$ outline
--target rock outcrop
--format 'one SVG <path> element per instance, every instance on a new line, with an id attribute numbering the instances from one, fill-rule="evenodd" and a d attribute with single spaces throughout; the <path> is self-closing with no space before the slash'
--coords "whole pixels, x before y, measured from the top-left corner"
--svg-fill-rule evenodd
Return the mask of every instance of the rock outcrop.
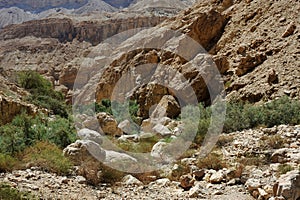
<path id="1" fill-rule="evenodd" d="M 33 115 L 37 113 L 37 109 L 34 105 L 25 103 L 20 100 L 18 100 L 8 97 L 5 96 L 0 94 L 0 124 L 5 124 L 11 122 L 15 116 L 24 112 L 28 113 L 29 115 Z"/>

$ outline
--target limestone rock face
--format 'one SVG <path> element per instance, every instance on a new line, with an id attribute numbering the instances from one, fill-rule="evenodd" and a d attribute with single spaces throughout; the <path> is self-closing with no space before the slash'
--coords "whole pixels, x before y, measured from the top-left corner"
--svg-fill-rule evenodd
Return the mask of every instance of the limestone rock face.
<path id="1" fill-rule="evenodd" d="M 149 112 L 155 105 L 159 104 L 160 100 L 166 95 L 176 96 L 176 94 L 180 94 L 183 101 L 190 100 L 192 93 L 188 88 L 193 88 L 197 97 L 201 101 L 208 100 L 209 95 L 207 84 L 217 83 L 211 86 L 215 91 L 211 95 L 213 100 L 215 94 L 220 91 L 217 85 L 219 82 L 216 70 L 211 65 L 215 66 L 212 61 L 211 57 L 204 54 L 204 49 L 196 48 L 195 40 L 207 50 L 211 48 L 222 34 L 224 27 L 227 22 L 226 16 L 215 10 L 202 10 L 200 9 L 184 17 L 190 22 L 179 25 L 175 22 L 163 23 L 154 29 L 146 30 L 135 35 L 120 46 L 116 47 L 115 57 L 111 56 L 113 61 L 103 72 L 97 88 L 96 98 L 99 103 L 103 99 L 108 99 L 114 90 L 121 78 L 131 69 L 135 75 L 127 82 L 126 88 L 120 88 L 118 94 L 122 94 L 126 95 L 131 93 L 137 100 L 140 106 L 140 116 L 145 119 L 149 117 Z M 157 46 L 158 49 L 166 46 L 173 51 L 162 51 L 155 49 L 148 49 L 140 50 L 140 46 Z M 225 73 L 228 67 L 225 60 L 221 59 L 219 63 Z M 169 109 L 166 113 L 170 112 L 170 116 L 178 115 L 178 109 Z M 175 30 L 188 34 L 186 36 L 177 36 L 170 30 Z M 133 50 L 129 52 L 122 52 L 127 46 L 132 46 Z M 181 72 L 182 77 L 175 73 L 177 71 Z M 139 86 L 134 84 L 142 80 Z M 172 52 L 176 52 L 185 58 L 181 57 Z M 193 38 L 193 42 L 189 42 L 189 38 Z M 166 71 L 166 66 L 171 68 Z M 152 67 L 146 66 L 150 63 Z M 139 69 L 132 69 L 137 66 Z M 156 67 L 152 65 L 160 64 Z M 185 51 L 188 47 L 189 51 Z M 194 66 L 202 66 L 197 68 Z"/>
<path id="2" fill-rule="evenodd" d="M 236 73 L 239 76 L 241 76 L 252 70 L 256 67 L 264 62 L 267 58 L 265 55 L 261 54 L 258 54 L 253 56 L 247 55 L 247 56 L 242 58 L 237 70 Z"/>
<path id="3" fill-rule="evenodd" d="M 5 124 L 11 122 L 16 115 L 20 114 L 24 111 L 26 111 L 28 114 L 33 115 L 37 112 L 37 110 L 34 105 L 28 104 L 27 104 L 19 100 L 15 100 L 11 98 L 3 96 L 2 96 L 0 92 L 0 122 L 1 124 Z"/>
<path id="4" fill-rule="evenodd" d="M 107 38 L 112 36 L 120 32 L 135 28 L 143 27 L 145 24 L 154 26 L 166 19 L 163 17 L 139 17 L 131 19 L 130 18 L 124 19 L 115 19 L 106 21 L 94 22 L 93 21 L 75 22 L 71 19 L 67 18 L 50 18 L 44 19 L 25 22 L 23 24 L 13 25 L 4 28 L 0 33 L 0 40 L 5 40 L 18 38 L 22 38 L 28 36 L 33 36 L 39 38 L 55 38 L 62 42 L 71 41 L 75 39 L 75 38 L 80 41 L 86 41 L 91 43 L 95 46 Z"/>

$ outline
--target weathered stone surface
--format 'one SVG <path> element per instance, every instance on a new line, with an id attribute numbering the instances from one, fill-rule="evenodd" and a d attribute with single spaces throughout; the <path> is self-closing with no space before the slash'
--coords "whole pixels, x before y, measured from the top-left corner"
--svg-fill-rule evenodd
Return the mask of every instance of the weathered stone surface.
<path id="1" fill-rule="evenodd" d="M 127 185 L 136 185 L 140 186 L 144 184 L 139 180 L 131 175 L 125 175 L 127 176 L 123 177 L 122 182 L 122 184 Z"/>
<path id="2" fill-rule="evenodd" d="M 188 175 L 184 175 L 180 177 L 180 186 L 185 189 L 189 189 L 193 186 L 195 181 L 191 175 L 189 173 Z"/>
<path id="3" fill-rule="evenodd" d="M 236 69 L 236 74 L 239 76 L 241 76 L 252 70 L 256 67 L 261 64 L 267 59 L 266 55 L 262 54 L 257 54 L 253 56 L 252 56 L 248 54 L 245 58 L 244 56 L 241 60 L 237 70 Z"/>
<path id="4" fill-rule="evenodd" d="M 122 130 L 124 133 L 131 134 L 133 130 L 131 129 L 131 125 L 129 120 L 125 120 L 123 121 L 118 124 L 118 128 Z"/>
<path id="5" fill-rule="evenodd" d="M 150 118 L 154 118 L 158 119 L 162 118 L 166 116 L 172 118 L 173 118 L 177 117 L 180 113 L 180 106 L 173 96 L 169 95 L 164 95 L 154 110 L 151 115 Z"/>
<path id="6" fill-rule="evenodd" d="M 285 198 L 287 200 L 298 200 L 300 197 L 300 172 L 297 170 L 293 170 L 295 171 L 291 171 L 286 174 L 281 176 L 278 181 L 278 185 L 275 190 L 276 197 L 277 196 L 281 196 Z"/>
<path id="7" fill-rule="evenodd" d="M 172 133 L 167 127 L 160 124 L 158 124 L 154 126 L 152 130 L 153 130 L 153 132 L 163 137 L 167 137 L 172 135 Z"/>
<path id="8" fill-rule="evenodd" d="M 97 118 L 99 123 L 100 129 L 100 131 L 106 134 L 114 136 L 121 136 L 123 132 L 122 131 L 118 126 L 117 121 L 110 115 L 104 112 L 101 112 L 97 114 Z"/>
<path id="9" fill-rule="evenodd" d="M 225 174 L 223 170 L 220 170 L 212 174 L 209 181 L 214 184 L 219 183 L 220 183 L 224 180 L 222 179 L 225 179 Z"/>
<path id="10" fill-rule="evenodd" d="M 4 96 L 1 95 L 1 91 L 0 94 L 0 124 L 5 124 L 12 121 L 15 116 L 22 113 L 24 111 L 28 113 L 29 115 L 33 115 L 37 112 L 37 108 L 33 105 L 25 103 L 19 100 L 17 100 Z"/>
<path id="11" fill-rule="evenodd" d="M 65 156 L 70 158 L 73 162 L 80 165 L 82 163 L 83 163 L 88 160 L 94 160 L 92 161 L 96 162 L 96 160 L 102 161 L 105 159 L 106 155 L 104 150 L 96 143 L 92 141 L 88 140 L 77 140 L 76 142 L 71 144 L 65 148 L 63 152 Z"/>
<path id="12" fill-rule="evenodd" d="M 288 26 L 285 31 L 282 35 L 283 38 L 285 38 L 293 34 L 296 28 L 295 22 L 293 20 Z"/>
<path id="13" fill-rule="evenodd" d="M 80 140 L 90 140 L 102 145 L 103 141 L 101 134 L 95 131 L 88 129 L 84 128 L 86 129 L 82 129 L 77 132 L 78 136 L 82 139 Z"/>
<path id="14" fill-rule="evenodd" d="M 128 162 L 129 163 L 136 163 L 137 161 L 136 159 L 129 155 L 124 153 L 115 152 L 115 151 L 106 150 L 105 153 L 106 151 L 106 155 L 105 162 L 108 163 L 120 163 L 120 164 Z"/>

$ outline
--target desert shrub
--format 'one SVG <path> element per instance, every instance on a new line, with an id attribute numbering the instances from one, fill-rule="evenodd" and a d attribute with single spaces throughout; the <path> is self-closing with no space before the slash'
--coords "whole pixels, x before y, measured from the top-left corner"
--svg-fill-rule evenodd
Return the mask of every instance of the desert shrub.
<path id="1" fill-rule="evenodd" d="M 158 136 L 154 135 L 152 137 L 142 138 L 138 141 L 140 142 L 123 141 L 119 141 L 118 144 L 118 146 L 125 151 L 136 153 L 146 153 L 151 152 L 153 145 L 154 145 L 160 140 Z"/>
<path id="2" fill-rule="evenodd" d="M 283 137 L 279 134 L 275 134 L 277 135 L 265 136 L 264 135 L 261 139 L 261 146 L 263 146 L 268 149 L 271 147 L 273 149 L 278 149 L 283 148 L 286 143 L 287 143 L 287 139 Z"/>
<path id="3" fill-rule="evenodd" d="M 23 157 L 22 162 L 27 163 L 28 163 L 32 166 L 40 167 L 42 169 L 46 171 L 56 173 L 60 175 L 68 175 L 72 165 L 71 161 L 67 158 L 63 156 L 63 154 L 62 150 L 57 147 L 56 145 L 46 142 L 38 142 L 33 146 L 29 147 L 24 150 L 24 153 Z"/>
<path id="4" fill-rule="evenodd" d="M 9 155 L 5 154 L 1 154 L 0 152 L 0 172 L 7 172 L 12 171 L 17 164 L 18 162 L 18 160 Z"/>
<path id="5" fill-rule="evenodd" d="M 223 131 L 226 132 L 231 132 L 239 130 L 242 130 L 250 127 L 249 119 L 244 111 L 245 107 L 245 104 L 241 102 L 230 102 L 232 103 L 228 103 L 226 109 L 226 118 L 224 124 Z"/>
<path id="6" fill-rule="evenodd" d="M 51 82 L 42 77 L 40 74 L 34 71 L 26 71 L 24 72 L 20 72 L 18 77 L 20 77 L 18 81 L 20 86 L 27 90 L 31 93 L 31 95 L 27 97 L 27 100 L 41 107 L 46 108 L 52 111 L 53 113 L 54 114 L 59 115 L 63 117 L 68 117 L 68 110 L 66 105 L 64 101 L 64 98 L 62 93 L 54 90 L 52 85 Z"/>
<path id="7" fill-rule="evenodd" d="M 27 200 L 38 199 L 28 192 L 22 192 L 12 187 L 7 184 L 3 183 L 0 183 L 0 199 L 5 200 Z"/>
<path id="8" fill-rule="evenodd" d="M 217 145 L 216 143 L 217 147 L 222 147 L 229 143 L 233 142 L 234 138 L 233 136 L 223 135 L 222 135 L 218 138 Z"/>
<path id="9" fill-rule="evenodd" d="M 95 103 L 95 112 L 97 113 L 101 112 L 105 112 L 111 114 L 112 114 L 111 105 L 111 101 L 108 99 L 104 99 L 99 103 Z"/>
<path id="10" fill-rule="evenodd" d="M 278 99 L 270 102 L 263 105 L 263 113 L 264 113 L 262 121 L 267 127 L 271 127 L 275 125 L 286 124 L 299 124 L 300 122 L 300 102 L 296 100 L 291 99 L 286 96 L 283 97 Z"/>
<path id="11" fill-rule="evenodd" d="M 279 175 L 286 174 L 288 172 L 293 170 L 294 169 L 291 165 L 287 164 L 282 164 L 278 166 L 278 171 Z"/>
<path id="12" fill-rule="evenodd" d="M 21 151 L 25 148 L 25 141 L 27 140 L 24 136 L 23 130 L 19 129 L 19 127 L 13 124 L 6 124 L 8 125 L 2 126 L 0 128 L 0 149 L 2 153 L 13 155 Z"/>
<path id="13" fill-rule="evenodd" d="M 222 169 L 227 167 L 227 163 L 223 160 L 222 155 L 220 155 L 216 153 L 210 153 L 205 157 L 198 160 L 197 165 L 199 168 L 212 169 L 217 170 Z"/>
<path id="14" fill-rule="evenodd" d="M 76 140 L 76 135 L 74 126 L 71 120 L 56 116 L 52 119 L 47 118 L 41 114 L 34 117 L 23 113 L 16 116 L 11 123 L 4 125 L 0 127 L 0 152 L 5 153 L 12 155 L 22 151 L 27 147 L 33 145 L 38 141 L 49 141 L 53 143 L 62 148 L 66 147 L 68 145 Z"/>
<path id="15" fill-rule="evenodd" d="M 264 165 L 268 163 L 270 159 L 269 160 L 269 155 L 265 155 L 261 154 L 260 155 L 251 153 L 245 153 L 245 155 L 240 158 L 238 158 L 237 162 L 245 166 L 253 166 L 251 165 L 259 166 Z"/>
<path id="16" fill-rule="evenodd" d="M 267 127 L 271 127 L 276 125 L 285 124 L 295 125 L 300 123 L 300 102 L 296 100 L 291 99 L 286 96 L 280 98 L 264 104 L 260 105 L 255 105 L 240 101 L 227 103 L 226 113 L 226 117 L 223 130 L 225 132 L 242 131 L 240 130 L 246 129 L 253 128 L 261 126 Z"/>
<path id="17" fill-rule="evenodd" d="M 76 132 L 75 128 L 70 119 L 63 118 L 58 116 L 55 116 L 57 117 L 53 120 L 50 120 L 47 124 L 47 131 L 45 135 L 44 134 L 44 139 L 45 141 L 49 141 L 57 145 L 58 147 L 63 148 L 76 141 Z"/>

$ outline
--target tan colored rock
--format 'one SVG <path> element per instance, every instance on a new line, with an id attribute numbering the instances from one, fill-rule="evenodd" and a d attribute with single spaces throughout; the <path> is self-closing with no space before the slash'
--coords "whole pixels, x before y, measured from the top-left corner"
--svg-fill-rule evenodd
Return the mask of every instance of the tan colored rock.
<path id="1" fill-rule="evenodd" d="M 271 85 L 272 84 L 278 83 L 279 79 L 278 80 L 278 75 L 274 69 L 270 69 L 268 75 L 267 80 L 268 78 L 267 82 Z"/>
<path id="2" fill-rule="evenodd" d="M 193 187 L 195 181 L 191 175 L 189 173 L 188 175 L 184 175 L 180 177 L 180 185 L 183 189 L 187 190 L 191 188 L 192 187 Z"/>
<path id="3" fill-rule="evenodd" d="M 295 22 L 294 21 L 290 22 L 290 23 L 287 27 L 285 31 L 282 35 L 283 38 L 285 38 L 293 34 L 296 28 Z"/>
<path id="4" fill-rule="evenodd" d="M 252 56 L 248 54 L 247 56 L 242 58 L 240 62 L 237 71 L 236 69 L 236 74 L 239 76 L 241 76 L 252 70 L 256 67 L 264 62 L 267 58 L 264 54 L 257 54 L 253 56 Z"/>
<path id="5" fill-rule="evenodd" d="M 131 186 L 135 185 L 140 186 L 144 184 L 139 180 L 131 175 L 125 175 L 127 176 L 123 177 L 122 182 L 122 184 L 127 185 L 131 185 Z"/>
<path id="6" fill-rule="evenodd" d="M 226 175 L 225 174 L 223 171 L 224 170 L 220 170 L 212 174 L 209 181 L 214 184 L 218 184 L 222 182 L 225 178 Z"/>
<path id="7" fill-rule="evenodd" d="M 213 59 L 217 67 L 220 72 L 220 74 L 224 74 L 225 73 L 230 69 L 230 65 L 228 60 L 226 56 L 215 55 L 214 57 L 213 55 Z"/>
<path id="8" fill-rule="evenodd" d="M 62 68 L 62 72 L 59 77 L 59 83 L 69 88 L 70 89 L 72 89 L 77 75 L 78 69 L 75 67 L 71 65 L 66 66 L 63 70 Z M 79 82 L 85 82 L 83 81 L 85 80 L 81 81 Z M 85 81 L 86 83 L 86 80 Z"/>
<path id="9" fill-rule="evenodd" d="M 1 92 L 0 95 L 0 124 L 5 124 L 11 122 L 16 115 L 20 114 L 24 111 L 28 113 L 30 115 L 34 115 L 36 112 L 37 114 L 37 108 L 33 105 L 22 102 L 22 101 L 11 98 L 1 95 Z"/>
<path id="10" fill-rule="evenodd" d="M 105 158 L 105 151 L 96 143 L 92 141 L 88 140 L 77 140 L 76 142 L 71 144 L 64 149 L 63 152 L 64 156 L 68 157 L 75 163 L 79 165 L 87 161 L 91 161 L 95 163 L 100 162 L 96 160 L 102 160 L 102 162 Z"/>
<path id="11" fill-rule="evenodd" d="M 99 123 L 101 132 L 102 132 L 109 135 L 116 136 L 121 136 L 123 132 L 122 131 L 118 126 L 117 121 L 110 115 L 104 112 L 101 112 L 97 114 L 97 118 Z"/>
<path id="12" fill-rule="evenodd" d="M 173 96 L 169 95 L 166 95 L 162 97 L 155 109 L 152 113 L 150 117 L 150 118 L 154 118 L 158 119 L 162 118 L 166 116 L 172 118 L 173 118 L 177 117 L 180 113 L 180 106 Z"/>

